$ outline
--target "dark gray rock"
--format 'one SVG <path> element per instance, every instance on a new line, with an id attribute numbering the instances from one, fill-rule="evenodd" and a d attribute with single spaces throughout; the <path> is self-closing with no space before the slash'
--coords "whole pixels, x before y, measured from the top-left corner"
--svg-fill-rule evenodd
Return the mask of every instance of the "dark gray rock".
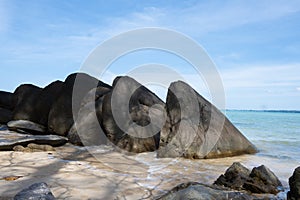
<path id="1" fill-rule="evenodd" d="M 215 185 L 222 186 L 233 189 L 238 190 L 246 190 L 252 193 L 269 194 L 276 194 L 281 191 L 284 191 L 281 183 L 274 173 L 269 169 L 263 165 L 258 167 L 254 167 L 251 172 L 245 167 L 239 163 L 234 163 L 226 170 L 225 174 L 220 176 L 214 183 Z"/>
<path id="2" fill-rule="evenodd" d="M 289 182 L 290 190 L 287 195 L 287 199 L 290 200 L 299 200 L 300 198 L 300 167 L 297 167 L 294 172 L 292 176 L 289 178 Z"/>
<path id="3" fill-rule="evenodd" d="M 68 134 L 68 138 L 70 143 L 77 145 L 91 146 L 96 145 L 106 144 L 107 140 L 106 136 L 101 126 L 97 116 L 102 117 L 102 104 L 104 95 L 108 93 L 112 89 L 105 87 L 100 87 L 92 89 L 85 97 L 82 101 L 81 105 L 82 105 L 78 113 L 77 119 L 76 121 L 70 130 Z"/>
<path id="4" fill-rule="evenodd" d="M 233 189 L 240 190 L 244 189 L 243 188 L 244 183 L 248 180 L 250 174 L 250 170 L 245 167 L 240 163 L 239 162 L 235 162 L 226 170 L 225 174 L 220 176 L 214 183 L 216 185 L 227 187 Z"/>
<path id="5" fill-rule="evenodd" d="M 42 182 L 43 183 L 36 183 L 23 190 L 17 194 L 14 198 L 14 200 L 53 200 L 57 199 L 55 198 L 47 184 Z"/>
<path id="6" fill-rule="evenodd" d="M 62 89 L 64 83 L 61 81 L 57 81 L 53 82 L 44 88 L 42 90 L 37 98 L 36 102 L 37 102 L 35 106 L 34 104 L 35 111 L 36 112 L 31 114 L 36 115 L 38 114 L 39 117 L 37 121 L 36 122 L 43 125 L 47 127 L 48 125 L 48 118 L 50 110 L 53 104 L 56 100 Z"/>
<path id="7" fill-rule="evenodd" d="M 158 151 L 158 157 L 181 157 L 198 159 L 203 158 L 214 158 L 239 155 L 249 153 L 256 153 L 257 151 L 253 144 L 247 140 L 233 124 L 214 106 L 200 95 L 192 88 L 187 84 L 181 81 L 179 81 L 171 84 L 168 91 L 166 107 L 168 118 L 161 132 L 160 143 L 160 147 Z"/>
<path id="8" fill-rule="evenodd" d="M 12 115 L 13 117 L 12 111 L 5 108 L 1 108 L 0 106 L 0 124 L 5 124 L 10 121 L 12 120 Z"/>
<path id="9" fill-rule="evenodd" d="M 11 130 L 23 133 L 38 134 L 46 134 L 46 127 L 45 127 L 42 125 L 26 120 L 16 120 L 12 121 L 9 121 L 7 124 L 8 128 Z"/>
<path id="10" fill-rule="evenodd" d="M 0 92 L 0 107 L 10 110 L 13 110 L 15 106 L 14 98 L 14 94 L 9 92 L 1 91 Z"/>
<path id="11" fill-rule="evenodd" d="M 114 81 L 112 91 L 108 93 L 104 96 L 102 110 L 102 115 L 98 116 L 98 118 L 109 140 L 120 148 L 130 152 L 138 153 L 140 152 L 153 151 L 157 149 L 159 144 L 159 134 L 164 122 L 164 103 L 152 92 L 130 77 L 125 76 L 123 77 L 117 77 Z"/>
<path id="12" fill-rule="evenodd" d="M 37 113 L 35 113 L 35 105 L 37 104 L 37 98 L 42 90 L 42 89 L 36 86 L 29 84 L 25 84 L 21 85 L 15 90 L 14 95 L 14 101 L 16 104 L 15 108 L 13 112 L 13 120 L 28 120 L 34 122 L 38 122 L 39 120 L 39 116 L 37 116 Z M 34 113 L 36 114 L 34 116 L 33 113 Z"/>
<path id="13" fill-rule="evenodd" d="M 10 131 L 1 131 L 0 138 L 0 150 L 5 150 L 10 151 L 8 150 L 13 150 L 14 147 L 18 145 L 26 146 L 31 143 L 40 144 L 42 144 L 54 146 L 59 146 L 63 145 L 67 142 L 67 138 L 61 136 L 53 135 L 38 135 L 22 134 Z"/>
<path id="14" fill-rule="evenodd" d="M 210 186 L 198 183 L 186 183 L 178 186 L 174 188 L 169 192 L 165 195 L 159 198 L 159 200 L 212 200 L 229 200 L 227 199 L 236 200 L 251 200 L 256 199 L 256 198 L 246 194 L 239 192 L 222 190 L 215 187 Z"/>
<path id="15" fill-rule="evenodd" d="M 17 88 L 15 92 L 15 96 L 17 104 L 14 110 L 14 114 L 13 119 L 16 120 L 28 120 L 42 125 L 47 127 L 48 123 L 48 117 L 50 109 L 54 101 L 56 100 L 57 96 L 62 88 L 64 82 L 57 81 L 50 84 L 42 89 L 32 85 L 22 85 Z"/>
<path id="16" fill-rule="evenodd" d="M 247 190 L 253 193 L 265 193 L 276 194 L 281 191 L 283 191 L 283 188 L 281 183 L 274 173 L 268 168 L 263 165 L 262 165 L 258 167 L 254 167 L 249 176 L 249 179 L 244 183 L 243 187 Z"/>
<path id="17" fill-rule="evenodd" d="M 76 121 L 78 112 L 81 106 L 81 101 L 90 90 L 98 86 L 111 87 L 106 84 L 100 81 L 95 78 L 83 73 L 75 73 L 68 76 L 65 81 L 63 87 L 58 96 L 58 97 L 51 107 L 48 118 L 48 128 L 49 132 L 63 136 L 67 135 L 70 129 L 74 122 L 74 117 Z"/>

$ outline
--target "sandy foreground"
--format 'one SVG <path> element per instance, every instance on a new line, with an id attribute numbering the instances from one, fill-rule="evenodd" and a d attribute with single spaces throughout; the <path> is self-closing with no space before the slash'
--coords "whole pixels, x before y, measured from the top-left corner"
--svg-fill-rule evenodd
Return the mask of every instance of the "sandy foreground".
<path id="1" fill-rule="evenodd" d="M 221 174 L 234 162 L 240 162 L 249 168 L 263 164 L 272 169 L 286 188 L 288 178 L 296 167 L 296 163 L 281 163 L 271 159 L 267 160 L 255 155 L 251 155 L 218 159 L 201 160 L 175 159 L 156 159 L 156 152 L 127 156 L 121 153 L 114 151 L 111 147 L 107 146 L 84 148 L 67 144 L 65 146 L 56 148 L 56 151 L 50 152 L 22 152 L 4 151 L 0 152 L 0 199 L 12 197 L 21 190 L 36 182 L 46 182 L 57 199 L 156 199 L 178 184 L 191 181 L 195 181 L 208 184 L 212 184 L 217 177 Z"/>

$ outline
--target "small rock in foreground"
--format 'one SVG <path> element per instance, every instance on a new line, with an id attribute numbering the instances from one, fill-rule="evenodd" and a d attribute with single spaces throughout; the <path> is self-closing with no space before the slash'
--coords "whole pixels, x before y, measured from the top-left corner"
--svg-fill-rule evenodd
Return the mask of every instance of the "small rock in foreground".
<path id="1" fill-rule="evenodd" d="M 14 151 L 25 152 L 34 152 L 51 151 L 55 151 L 55 150 L 52 146 L 48 145 L 42 145 L 31 143 L 26 146 L 28 147 L 24 147 L 21 145 L 17 145 L 14 147 L 13 148 Z"/>
<path id="2" fill-rule="evenodd" d="M 214 184 L 217 185 L 228 187 L 228 188 L 240 190 L 243 189 L 243 186 L 250 174 L 250 170 L 248 169 L 240 163 L 239 162 L 235 162 L 227 169 L 224 175 L 223 174 L 216 180 Z"/>
<path id="3" fill-rule="evenodd" d="M 265 193 L 276 194 L 283 190 L 282 185 L 278 178 L 276 176 L 270 169 L 263 165 L 262 165 L 258 167 L 254 167 L 249 177 L 248 181 L 245 182 L 244 187 L 247 190 L 253 193 Z"/>
<path id="4" fill-rule="evenodd" d="M 184 183 L 174 188 L 169 192 L 165 195 L 158 199 L 161 200 L 179 200 L 183 199 L 188 200 L 229 200 L 227 199 L 236 200 L 251 200 L 255 199 L 255 198 L 247 194 L 241 193 L 242 192 L 231 191 L 227 191 L 215 188 L 211 186 L 204 185 L 199 183 Z"/>
<path id="5" fill-rule="evenodd" d="M 269 169 L 263 165 L 258 167 L 254 167 L 251 172 L 245 167 L 239 163 L 233 163 L 226 171 L 224 175 L 222 175 L 215 181 L 215 185 L 223 186 L 229 188 L 239 190 L 246 190 L 252 193 L 269 194 L 276 194 L 283 190 L 281 183 L 274 173 Z"/>
<path id="6" fill-rule="evenodd" d="M 18 193 L 14 198 L 14 200 L 26 200 L 24 199 L 31 200 L 54 200 L 56 199 L 50 190 L 47 184 L 42 182 L 43 183 L 36 183 Z"/>

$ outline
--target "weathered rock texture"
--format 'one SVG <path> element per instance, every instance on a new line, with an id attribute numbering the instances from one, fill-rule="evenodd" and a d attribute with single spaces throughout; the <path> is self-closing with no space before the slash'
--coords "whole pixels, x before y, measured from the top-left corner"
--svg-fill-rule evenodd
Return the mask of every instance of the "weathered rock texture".
<path id="1" fill-rule="evenodd" d="M 265 193 L 276 194 L 281 191 L 283 191 L 282 185 L 278 178 L 277 177 L 270 169 L 263 165 L 262 165 L 258 167 L 254 167 L 249 176 L 249 179 L 245 182 L 243 187 L 247 190 L 253 193 Z"/>
<path id="2" fill-rule="evenodd" d="M 98 118 L 100 118 L 101 124 L 109 140 L 122 149 L 136 153 L 148 151 L 153 151 L 157 149 L 159 144 L 159 136 L 164 117 L 164 103 L 152 92 L 130 77 L 124 76 L 126 77 L 117 77 L 114 81 L 112 91 L 104 96 L 102 108 L 102 115 L 98 112 Z"/>
<path id="3" fill-rule="evenodd" d="M 171 84 L 168 91 L 166 107 L 168 118 L 167 122 L 161 132 L 160 144 L 160 148 L 158 152 L 158 157 L 175 157 L 196 158 L 212 158 L 232 156 L 249 153 L 253 153 L 257 152 L 256 148 L 251 144 L 229 120 L 214 106 L 200 95 L 192 88 L 187 84 L 181 81 L 179 81 Z"/>
<path id="4" fill-rule="evenodd" d="M 102 114 L 102 104 L 104 95 L 111 91 L 111 88 L 105 87 L 100 86 L 89 91 L 82 101 L 80 111 L 79 109 L 78 115 L 76 121 L 70 130 L 68 134 L 68 138 L 71 143 L 78 145 L 83 145 L 87 146 L 98 145 L 107 143 L 107 139 L 105 133 L 101 127 L 100 122 Z M 98 117 L 96 117 L 99 116 L 99 120 Z"/>
<path id="5" fill-rule="evenodd" d="M 216 185 L 222 186 L 233 189 L 240 190 L 246 190 L 252 193 L 275 194 L 283 190 L 281 183 L 274 173 L 268 168 L 263 165 L 258 167 L 254 167 L 251 171 L 239 163 L 234 163 L 226 170 L 225 174 L 220 176 L 214 183 Z"/>
<path id="6" fill-rule="evenodd" d="M 223 186 L 234 189 L 239 190 L 245 189 L 242 187 L 249 177 L 250 173 L 251 173 L 249 169 L 248 169 L 238 162 L 235 162 L 227 169 L 224 175 L 223 174 L 216 180 L 214 184 Z"/>
<path id="7" fill-rule="evenodd" d="M 80 108 L 81 102 L 84 97 L 92 88 L 96 88 L 97 86 L 110 87 L 97 79 L 86 74 L 80 73 L 76 73 L 68 76 L 65 81 L 63 86 L 56 100 L 53 104 L 50 110 L 48 118 L 48 130 L 53 133 L 64 136 L 68 134 L 69 129 L 70 129 L 74 122 L 74 118 L 76 118 Z M 74 93 L 72 92 L 74 88 Z"/>

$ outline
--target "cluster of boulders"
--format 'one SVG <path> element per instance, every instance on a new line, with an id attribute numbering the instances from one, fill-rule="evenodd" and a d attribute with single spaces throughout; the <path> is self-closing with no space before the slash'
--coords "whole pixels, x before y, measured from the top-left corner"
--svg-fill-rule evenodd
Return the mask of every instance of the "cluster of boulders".
<path id="1" fill-rule="evenodd" d="M 231 199 L 242 200 L 261 200 L 268 199 L 277 200 L 286 198 L 282 196 L 277 196 L 277 194 L 283 190 L 282 184 L 271 170 L 264 166 L 254 167 L 251 171 L 239 163 L 233 163 L 226 171 L 224 175 L 222 175 L 215 181 L 213 185 L 207 185 L 195 182 L 184 183 L 177 186 L 171 190 L 166 194 L 159 198 L 159 200 L 178 200 L 182 199 L 205 200 L 226 200 Z M 290 178 L 289 180 L 290 190 L 287 194 L 287 200 L 300 200 L 300 167 L 298 167 Z"/>
<path id="2" fill-rule="evenodd" d="M 281 191 L 284 191 L 281 183 L 274 173 L 270 169 L 263 165 L 258 167 L 254 167 L 251 172 L 248 168 L 237 162 L 235 162 L 226 170 L 225 174 L 220 176 L 213 184 L 237 190 L 244 190 L 248 191 L 252 193 L 265 193 L 276 194 Z"/>
<path id="3" fill-rule="evenodd" d="M 95 78 L 83 73 L 75 73 L 70 75 L 63 81 L 56 81 L 43 88 L 28 84 L 20 85 L 13 93 L 5 92 L 0 92 L 0 124 L 6 124 L 10 130 L 35 135 L 54 135 L 67 137 L 69 142 L 78 145 L 88 145 L 113 144 L 121 150 L 138 153 L 158 150 L 158 157 L 212 158 L 238 155 L 246 153 L 254 153 L 258 151 L 219 110 L 195 91 L 192 87 L 181 81 L 174 82 L 170 85 L 165 103 L 152 92 L 129 76 L 116 77 L 111 87 Z"/>

